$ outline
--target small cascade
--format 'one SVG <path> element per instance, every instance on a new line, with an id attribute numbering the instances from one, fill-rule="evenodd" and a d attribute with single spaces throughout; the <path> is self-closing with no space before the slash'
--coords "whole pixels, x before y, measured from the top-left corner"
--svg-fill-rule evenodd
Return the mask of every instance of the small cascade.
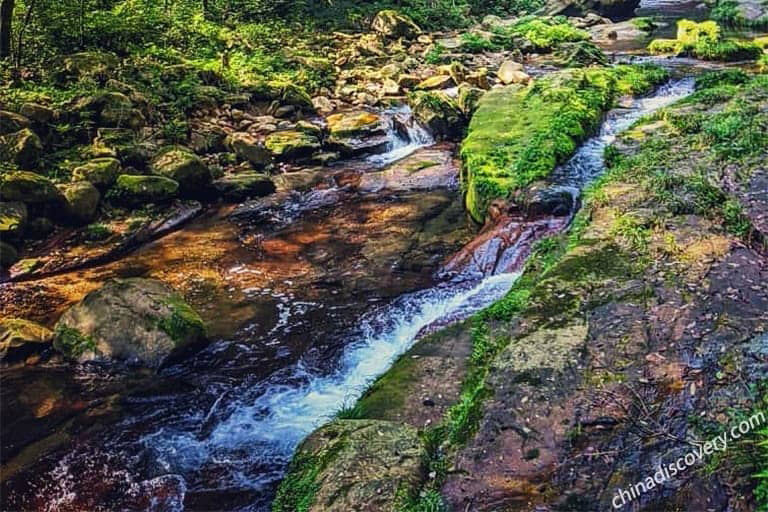
<path id="1" fill-rule="evenodd" d="M 436 142 L 427 129 L 422 126 L 414 117 L 410 107 L 405 104 L 387 111 L 383 114 L 388 118 L 388 137 L 390 142 L 386 152 L 368 156 L 365 161 L 375 167 L 384 166 L 408 156 L 419 148 L 429 146 Z"/>

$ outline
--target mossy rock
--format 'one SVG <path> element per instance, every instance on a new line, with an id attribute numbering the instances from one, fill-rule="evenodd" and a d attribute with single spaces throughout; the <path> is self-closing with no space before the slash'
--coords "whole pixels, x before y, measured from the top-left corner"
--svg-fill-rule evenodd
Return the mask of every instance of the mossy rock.
<path id="1" fill-rule="evenodd" d="M 31 121 L 39 125 L 44 125 L 53 122 L 56 116 L 55 112 L 52 108 L 36 103 L 24 103 L 20 109 L 20 113 Z M 0 124 L 2 124 L 1 120 Z"/>
<path id="2" fill-rule="evenodd" d="M 435 75 L 424 80 L 416 85 L 416 89 L 425 91 L 445 89 L 450 88 L 456 85 L 456 83 L 450 75 Z"/>
<path id="3" fill-rule="evenodd" d="M 24 230 L 28 220 L 28 211 L 26 205 L 21 202 L 16 201 L 12 202 L 0 202 L 0 237 L 6 238 L 20 235 Z"/>
<path id="4" fill-rule="evenodd" d="M 157 203 L 169 201 L 178 195 L 179 185 L 175 180 L 161 176 L 131 175 L 123 174 L 118 177 L 114 185 L 108 193 L 108 197 L 120 203 L 132 206 L 140 206 L 147 203 Z"/>
<path id="5" fill-rule="evenodd" d="M 72 54 L 64 57 L 62 64 L 62 70 L 69 76 L 76 77 L 102 75 L 108 73 L 116 68 L 119 63 L 119 59 L 113 54 L 105 52 L 90 51 Z"/>
<path id="6" fill-rule="evenodd" d="M 67 216 L 76 223 L 88 223 L 94 220 L 98 207 L 101 196 L 99 192 L 93 184 L 87 181 L 80 181 L 65 185 L 63 188 L 63 194 L 66 202 L 65 205 Z"/>
<path id="7" fill-rule="evenodd" d="M 235 132 L 226 137 L 225 145 L 228 147 L 240 158 L 249 162 L 258 169 L 263 169 L 271 167 L 273 163 L 272 155 L 262 142 L 252 135 L 244 132 Z"/>
<path id="8" fill-rule="evenodd" d="M 286 130 L 269 134 L 266 138 L 264 144 L 276 159 L 281 160 L 290 160 L 309 156 L 321 147 L 319 140 L 315 135 L 304 131 L 294 130 Z"/>
<path id="9" fill-rule="evenodd" d="M 458 96 L 456 100 L 456 104 L 464 115 L 469 119 L 475 111 L 480 100 L 485 93 L 484 90 L 470 85 L 466 83 L 462 83 L 459 87 L 458 92 Z"/>
<path id="10" fill-rule="evenodd" d="M 19 256 L 18 251 L 15 247 L 0 239 L 0 267 L 4 268 L 8 268 L 15 264 L 19 260 Z"/>
<path id="11" fill-rule="evenodd" d="M 19 318 L 7 317 L 0 320 L 0 359 L 5 360 L 10 360 L 19 359 L 31 354 L 47 348 L 53 340 L 53 333 L 50 329 L 30 321 Z"/>
<path id="12" fill-rule="evenodd" d="M 376 134 L 384 133 L 385 129 L 384 123 L 381 117 L 375 113 L 363 110 L 343 112 L 330 115 L 326 119 L 331 136 L 339 138 L 356 137 L 363 137 Z"/>
<path id="13" fill-rule="evenodd" d="M 39 174 L 26 171 L 13 171 L 0 176 L 0 199 L 7 201 L 19 201 L 29 204 L 35 204 L 54 203 L 61 202 L 63 198 L 60 192 L 51 180 Z"/>
<path id="14" fill-rule="evenodd" d="M 460 137 L 466 122 L 464 115 L 454 99 L 442 92 L 436 91 L 419 91 L 409 96 L 409 102 L 416 118 L 430 129 L 433 134 L 439 138 L 453 139 Z"/>
<path id="15" fill-rule="evenodd" d="M 246 171 L 235 174 L 227 175 L 214 181 L 213 186 L 223 199 L 228 201 L 239 202 L 254 197 L 262 197 L 274 193 L 277 188 L 271 178 L 265 174 L 253 171 Z"/>
<path id="16" fill-rule="evenodd" d="M 336 420 L 312 433 L 300 446 L 279 489 L 272 510 L 276 512 L 294 512 L 299 509 L 310 512 L 359 510 L 360 504 L 365 504 L 365 511 L 378 512 L 397 510 L 398 503 L 403 497 L 415 494 L 424 476 L 426 452 L 416 429 L 399 423 L 373 420 Z"/>
<path id="17" fill-rule="evenodd" d="M 42 155 L 43 149 L 43 144 L 39 137 L 30 128 L 25 128 L 16 132 L 4 135 L 0 139 L 0 159 L 11 162 L 22 168 L 36 168 Z"/>
<path id="18" fill-rule="evenodd" d="M 54 347 L 68 357 L 81 362 L 91 360 L 120 360 L 152 368 L 156 368 L 191 349 L 200 346 L 206 339 L 204 323 L 197 313 L 172 288 L 158 280 L 138 278 L 108 280 L 101 288 L 90 293 L 64 313 L 57 323 L 55 329 Z"/>
<path id="19" fill-rule="evenodd" d="M 154 174 L 172 179 L 178 183 L 180 194 L 188 196 L 196 196 L 204 192 L 211 182 L 211 174 L 209 169 L 201 159 L 187 148 L 179 147 L 170 147 L 162 150 L 158 156 L 153 159 L 151 166 Z"/>
<path id="20" fill-rule="evenodd" d="M 251 93 L 254 101 L 277 101 L 284 105 L 291 105 L 307 112 L 314 112 L 315 108 L 309 95 L 303 88 L 291 83 L 279 81 L 263 81 L 244 85 L 244 89 Z"/>
<path id="21" fill-rule="evenodd" d="M 10 111 L 0 110 L 0 136 L 20 131 L 31 126 L 30 120 L 26 117 L 20 114 Z"/>
<path id="22" fill-rule="evenodd" d="M 387 9 L 377 13 L 372 22 L 371 27 L 373 30 L 386 37 L 395 38 L 413 38 L 421 34 L 422 31 L 411 18 L 406 15 L 391 9 Z"/>
<path id="23" fill-rule="evenodd" d="M 101 189 L 110 187 L 115 181 L 120 172 L 121 168 L 120 161 L 115 158 L 108 158 L 97 158 L 89 161 L 83 165 L 76 167 L 73 171 L 72 177 L 74 181 L 86 181 Z"/>

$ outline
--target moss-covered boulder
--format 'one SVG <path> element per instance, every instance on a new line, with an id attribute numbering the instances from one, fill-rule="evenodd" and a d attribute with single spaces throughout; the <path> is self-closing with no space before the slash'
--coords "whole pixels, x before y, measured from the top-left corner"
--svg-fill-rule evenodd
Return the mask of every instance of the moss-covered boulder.
<path id="1" fill-rule="evenodd" d="M 305 112 L 314 112 L 315 108 L 313 104 L 312 99 L 304 89 L 297 85 L 291 83 L 279 81 L 264 81 L 247 84 L 249 83 L 244 84 L 243 88 L 251 93 L 253 100 L 269 102 L 276 101 L 283 105 L 291 105 Z"/>
<path id="2" fill-rule="evenodd" d="M 120 360 L 153 368 L 159 367 L 168 360 L 200 345 L 206 338 L 204 323 L 197 313 L 190 307 L 178 293 L 161 281 L 141 278 L 111 279 L 100 288 L 90 293 L 64 313 L 55 326 L 54 347 L 68 357 L 81 362 L 91 360 Z"/>
<path id="3" fill-rule="evenodd" d="M 70 110 L 70 116 L 76 118 L 82 118 L 84 114 L 90 113 L 93 120 L 97 122 L 100 126 L 116 128 L 124 128 L 135 130 L 144 126 L 146 120 L 141 110 L 136 108 L 130 98 L 123 93 L 112 91 L 108 91 L 80 98 L 76 100 Z"/>
<path id="4" fill-rule="evenodd" d="M 53 182 L 49 179 L 39 174 L 26 171 L 14 171 L 0 175 L 0 199 L 4 201 L 19 201 L 29 204 L 55 203 L 62 201 L 62 195 Z"/>
<path id="5" fill-rule="evenodd" d="M 20 167 L 25 168 L 34 168 L 38 165 L 43 149 L 43 144 L 39 137 L 29 128 L 25 128 L 16 132 L 4 135 L 0 139 L 0 159 L 14 163 Z"/>
<path id="6" fill-rule="evenodd" d="M 0 320 L 0 359 L 5 360 L 16 360 L 47 348 L 53 340 L 53 333 L 50 329 L 30 321 L 21 318 L 7 317 Z"/>
<path id="7" fill-rule="evenodd" d="M 115 69 L 119 63 L 119 59 L 113 54 L 105 52 L 91 51 L 72 54 L 63 58 L 62 65 L 62 71 L 66 76 L 76 78 L 87 76 L 104 75 Z"/>
<path id="8" fill-rule="evenodd" d="M 385 131 L 384 121 L 378 114 L 363 110 L 342 112 L 331 115 L 326 119 L 331 136 L 336 138 L 351 137 L 362 137 L 382 133 Z"/>
<path id="9" fill-rule="evenodd" d="M 77 223 L 88 223 L 94 220 L 98 207 L 101 196 L 96 187 L 91 183 L 87 181 L 81 181 L 68 184 L 62 187 L 63 195 L 65 199 L 65 206 L 67 217 Z"/>
<path id="10" fill-rule="evenodd" d="M 424 463 L 426 452 L 415 428 L 394 422 L 371 420 L 337 420 L 321 428 L 308 437 L 301 445 L 278 492 L 273 508 L 273 512 L 293 512 L 297 510 L 312 512 L 343 512 L 361 509 L 362 503 L 367 512 L 388 512 L 396 510 L 401 501 L 415 494 L 425 474 Z"/>
<path id="11" fill-rule="evenodd" d="M 0 240 L 0 267 L 5 268 L 9 268 L 19 260 L 19 256 L 18 251 L 15 247 L 9 244 L 2 240 Z"/>
<path id="12" fill-rule="evenodd" d="M 21 202 L 16 201 L 12 202 L 0 202 L 0 237 L 5 238 L 17 236 L 24 231 L 28 218 L 28 213 L 26 205 Z"/>
<path id="13" fill-rule="evenodd" d="M 29 128 L 31 124 L 28 118 L 15 112 L 0 110 L 0 135 L 5 135 L 16 132 L 26 128 Z"/>
<path id="14" fill-rule="evenodd" d="M 56 116 L 55 112 L 52 108 L 36 103 L 24 103 L 20 109 L 20 113 L 38 126 L 47 124 L 53 122 Z"/>
<path id="15" fill-rule="evenodd" d="M 265 174 L 253 171 L 247 171 L 226 175 L 213 181 L 213 186 L 221 197 L 226 201 L 239 202 L 249 198 L 266 196 L 275 192 L 276 186 L 269 176 Z"/>
<path id="16" fill-rule="evenodd" d="M 656 39 L 649 44 L 648 49 L 650 53 L 655 54 L 685 56 L 714 61 L 732 61 L 753 60 L 758 58 L 763 54 L 763 50 L 757 42 L 723 38 L 721 29 L 715 21 L 707 21 L 699 23 L 688 20 L 678 20 L 677 39 Z"/>
<path id="17" fill-rule="evenodd" d="M 374 18 L 371 25 L 372 29 L 384 36 L 392 38 L 414 38 L 423 32 L 421 30 L 411 18 L 394 10 L 381 10 Z"/>
<path id="18" fill-rule="evenodd" d="M 131 206 L 138 206 L 148 203 L 158 203 L 167 201 L 177 197 L 179 189 L 179 184 L 175 180 L 161 176 L 133 175 L 122 174 L 118 177 L 113 187 L 109 190 L 108 197 L 113 200 L 119 203 Z"/>
<path id="19" fill-rule="evenodd" d="M 272 155 L 262 142 L 252 135 L 244 132 L 235 132 L 228 136 L 225 143 L 238 157 L 249 162 L 258 169 L 264 169 L 270 167 L 273 163 Z"/>
<path id="20" fill-rule="evenodd" d="M 89 161 L 83 165 L 77 167 L 73 170 L 72 177 L 74 181 L 86 181 L 99 188 L 105 189 L 111 186 L 115 181 L 120 172 L 121 168 L 120 161 L 115 158 L 104 157 L 102 158 L 96 158 Z"/>
<path id="21" fill-rule="evenodd" d="M 309 156 L 321 147 L 319 139 L 313 134 L 306 131 L 294 130 L 286 130 L 272 133 L 267 136 L 264 143 L 265 146 L 277 160 L 290 160 Z"/>
<path id="22" fill-rule="evenodd" d="M 201 159 L 191 151 L 182 147 L 170 147 L 163 150 L 152 160 L 151 167 L 154 174 L 172 179 L 178 183 L 180 194 L 188 196 L 196 196 L 206 191 L 211 181 L 211 174 L 209 169 Z"/>
<path id="23" fill-rule="evenodd" d="M 476 109 L 479 101 L 485 93 L 484 90 L 470 85 L 466 83 L 462 83 L 459 87 L 456 102 L 457 105 L 463 114 L 469 119 Z"/>
<path id="24" fill-rule="evenodd" d="M 437 75 L 427 78 L 416 85 L 416 90 L 438 90 L 450 88 L 456 85 L 456 83 L 452 77 L 446 74 L 447 75 Z"/>
<path id="25" fill-rule="evenodd" d="M 452 139 L 460 137 L 466 120 L 461 110 L 454 99 L 441 91 L 419 91 L 409 96 L 409 102 L 416 118 L 430 129 L 433 134 L 439 138 Z"/>

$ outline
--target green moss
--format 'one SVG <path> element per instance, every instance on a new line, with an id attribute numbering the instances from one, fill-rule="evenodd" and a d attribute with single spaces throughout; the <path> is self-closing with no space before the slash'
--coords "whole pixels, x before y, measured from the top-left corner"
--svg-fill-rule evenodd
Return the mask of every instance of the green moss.
<path id="1" fill-rule="evenodd" d="M 752 41 L 742 41 L 722 38 L 720 27 L 713 21 L 698 23 L 688 20 L 679 20 L 677 38 L 673 40 L 667 39 L 658 39 L 651 42 L 648 47 L 649 52 L 653 54 L 671 54 L 681 56 L 689 56 L 705 60 L 730 62 L 730 61 L 753 60 L 759 58 L 762 54 L 762 49 L 758 44 Z"/>
<path id="2" fill-rule="evenodd" d="M 84 240 L 94 242 L 99 241 L 103 241 L 111 237 L 113 233 L 112 229 L 108 226 L 102 224 L 94 223 L 96 224 L 91 224 L 83 228 L 82 235 Z"/>
<path id="3" fill-rule="evenodd" d="M 83 353 L 96 350 L 96 344 L 92 337 L 83 334 L 76 329 L 63 325 L 58 325 L 55 330 L 53 346 L 66 356 L 73 359 L 78 359 Z"/>
<path id="4" fill-rule="evenodd" d="M 158 324 L 159 328 L 167 334 L 177 343 L 192 340 L 205 338 L 205 324 L 198 314 L 188 305 L 180 295 L 174 294 L 165 301 L 165 305 L 169 307 L 171 311 L 170 315 L 160 319 Z"/>
<path id="5" fill-rule="evenodd" d="M 508 48 L 517 46 L 516 40 L 522 39 L 526 41 L 528 50 L 540 52 L 548 52 L 552 51 L 562 44 L 590 40 L 589 33 L 572 25 L 565 17 L 551 17 L 527 16 L 521 18 L 509 26 L 498 27 L 494 29 L 495 36 L 493 40 L 499 45 Z"/>
<path id="6" fill-rule="evenodd" d="M 320 458 L 300 453 L 292 460 L 287 473 L 278 490 L 275 500 L 272 505 L 272 512 L 307 512 L 314 502 L 315 496 L 319 488 L 316 478 L 322 470 L 322 462 Z"/>

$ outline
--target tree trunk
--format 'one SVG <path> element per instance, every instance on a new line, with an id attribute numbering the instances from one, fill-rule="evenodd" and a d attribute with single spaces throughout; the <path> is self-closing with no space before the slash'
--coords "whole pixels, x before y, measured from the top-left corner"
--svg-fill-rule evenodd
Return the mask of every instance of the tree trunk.
<path id="1" fill-rule="evenodd" d="M 15 0 L 0 0 L 0 59 L 6 58 L 11 55 L 12 27 L 12 23 Z"/>

